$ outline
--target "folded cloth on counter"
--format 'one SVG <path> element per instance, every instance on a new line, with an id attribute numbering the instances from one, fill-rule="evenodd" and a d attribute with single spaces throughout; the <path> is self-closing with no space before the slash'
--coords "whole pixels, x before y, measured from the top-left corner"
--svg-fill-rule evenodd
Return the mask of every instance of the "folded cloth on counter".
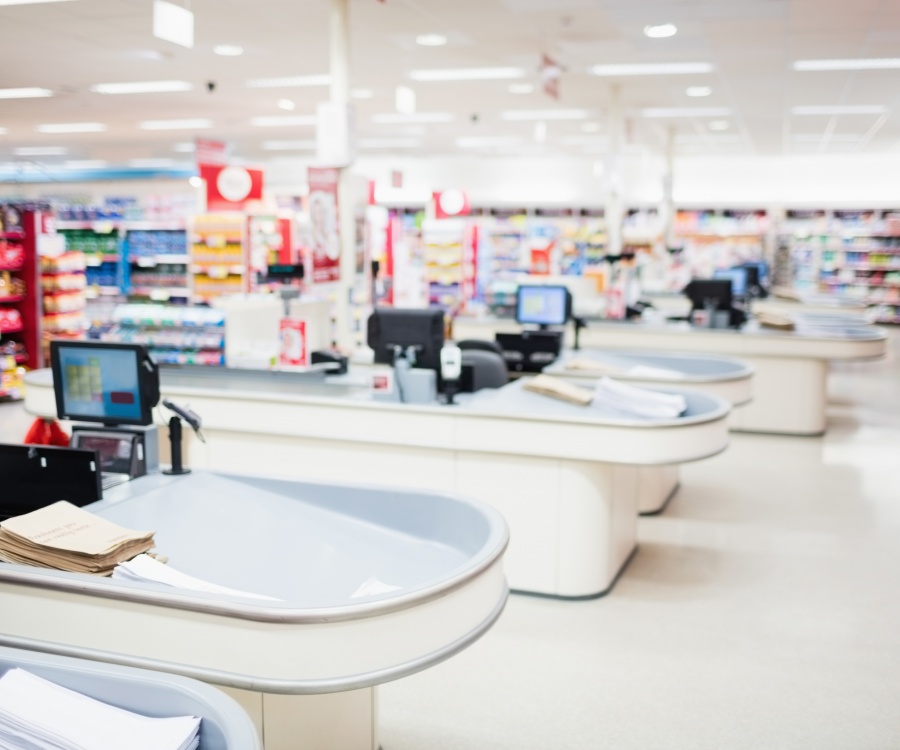
<path id="1" fill-rule="evenodd" d="M 191 716 L 164 718 L 147 717 L 102 702 L 39 677 L 19 668 L 12 668 L 0 680 L 0 750 L 166 750 L 193 750 L 199 746 L 200 718 Z"/>
<path id="2" fill-rule="evenodd" d="M 283 601 L 272 597 L 233 589 L 199 579 L 176 570 L 146 554 L 142 554 L 129 561 L 119 564 L 112 572 L 112 579 L 139 582 L 153 582 L 181 589 L 223 594 L 247 598 L 275 601 Z"/>
<path id="3" fill-rule="evenodd" d="M 154 546 L 154 532 L 130 530 L 117 525 L 102 517 L 79 508 L 66 501 L 60 501 L 41 509 L 0 522 L 0 560 L 15 563 L 75 572 L 109 575 L 117 564 L 149 550 Z"/>
<path id="4" fill-rule="evenodd" d="M 649 418 L 674 418 L 684 413 L 687 407 L 686 399 L 682 395 L 663 393 L 629 385 L 604 377 L 597 382 L 593 396 L 592 405 Z"/>

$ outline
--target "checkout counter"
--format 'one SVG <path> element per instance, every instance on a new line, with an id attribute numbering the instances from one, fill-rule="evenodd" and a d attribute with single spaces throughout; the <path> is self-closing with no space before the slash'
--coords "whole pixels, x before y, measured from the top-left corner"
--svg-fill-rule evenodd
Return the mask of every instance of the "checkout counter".
<path id="1" fill-rule="evenodd" d="M 508 594 L 501 559 L 508 540 L 506 524 L 497 512 L 482 504 L 443 494 L 293 481 L 199 471 L 180 476 L 150 474 L 115 487 L 86 509 L 126 527 L 155 530 L 157 547 L 178 571 L 271 600 L 195 591 L 0 562 L 0 646 L 150 670 L 197 679 L 220 687 L 240 704 L 255 722 L 267 749 L 373 750 L 377 749 L 376 685 L 426 669 L 458 653 L 484 634 L 500 616 Z M 233 747 L 245 750 L 255 747 L 250 742 Z M 280 459 L 298 462 L 283 451 Z"/>
<path id="2" fill-rule="evenodd" d="M 378 401 L 370 389 L 360 385 L 316 383 L 285 373 L 206 368 L 199 371 L 161 370 L 161 395 L 187 403 L 203 418 L 204 445 L 191 435 L 188 451 L 191 465 L 209 469 L 301 478 L 310 481 L 344 481 L 349 477 L 372 484 L 457 493 L 484 502 L 499 510 L 510 526 L 511 540 L 504 564 L 512 590 L 565 598 L 592 598 L 608 592 L 634 552 L 641 485 L 640 467 L 667 466 L 714 456 L 727 447 L 728 402 L 713 395 L 684 391 L 689 408 L 682 417 L 655 420 L 611 414 L 599 408 L 575 406 L 522 389 L 524 378 L 499 389 L 459 395 L 455 406 Z M 32 415 L 55 416 L 51 372 L 44 370 L 28 374 L 25 407 Z M 654 488 L 660 506 L 670 492 L 661 486 Z"/>
<path id="3" fill-rule="evenodd" d="M 760 327 L 753 320 L 740 329 L 714 329 L 693 327 L 686 322 L 592 321 L 580 332 L 580 343 L 583 350 L 652 352 L 656 354 L 693 353 L 710 356 L 736 357 L 754 368 L 753 402 L 735 412 L 730 428 L 742 431 L 808 436 L 822 435 L 826 429 L 826 381 L 829 361 L 863 361 L 882 358 L 887 350 L 887 337 L 884 331 L 872 326 L 811 325 L 801 320 L 793 332 Z M 468 338 L 494 340 L 496 332 L 519 332 L 520 326 L 513 320 L 472 319 L 458 318 L 453 322 L 456 339 Z M 571 346 L 574 340 L 571 327 L 566 332 L 567 345 Z"/>

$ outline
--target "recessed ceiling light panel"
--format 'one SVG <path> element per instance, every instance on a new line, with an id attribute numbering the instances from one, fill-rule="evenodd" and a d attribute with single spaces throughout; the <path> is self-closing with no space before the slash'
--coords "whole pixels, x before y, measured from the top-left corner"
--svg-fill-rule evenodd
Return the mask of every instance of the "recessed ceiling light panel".
<path id="1" fill-rule="evenodd" d="M 251 118 L 250 125 L 257 127 L 277 127 L 300 126 L 311 126 L 317 124 L 317 119 L 315 115 L 285 115 L 283 116 L 263 116 Z"/>
<path id="2" fill-rule="evenodd" d="M 243 54 L 244 48 L 238 45 L 224 44 L 214 46 L 213 51 L 214 53 L 221 56 L 239 56 Z"/>
<path id="3" fill-rule="evenodd" d="M 522 95 L 523 94 L 528 94 L 533 92 L 534 88 L 533 84 L 529 83 L 514 83 L 509 85 L 508 90 L 510 93 Z"/>
<path id="4" fill-rule="evenodd" d="M 688 97 L 705 97 L 712 94 L 712 88 L 708 86 L 689 86 L 685 92 Z"/>
<path id="5" fill-rule="evenodd" d="M 458 147 L 463 148 L 480 148 L 518 145 L 523 143 L 523 139 L 518 137 L 506 136 L 470 136 L 457 138 L 455 142 Z"/>
<path id="6" fill-rule="evenodd" d="M 37 131 L 43 133 L 57 134 L 64 133 L 87 133 L 104 132 L 107 128 L 106 124 L 95 122 L 84 122 L 82 123 L 61 123 L 41 124 L 36 127 Z"/>
<path id="7" fill-rule="evenodd" d="M 91 91 L 97 93 L 111 95 L 145 93 L 164 93 L 189 91 L 193 88 L 191 83 L 186 81 L 170 80 L 166 81 L 150 81 L 115 83 L 103 83 L 90 86 Z"/>
<path id="8" fill-rule="evenodd" d="M 900 68 L 900 58 L 853 58 L 849 59 L 820 59 L 798 60 L 793 63 L 793 69 L 797 71 L 835 71 L 858 70 L 873 70 L 896 69 Z"/>
<path id="9" fill-rule="evenodd" d="M 292 111 L 296 108 L 296 104 L 293 100 L 289 99 L 279 99 L 277 103 L 278 108 L 288 111 Z"/>
<path id="10" fill-rule="evenodd" d="M 808 115 L 813 116 L 818 115 L 822 115 L 881 114 L 886 111 L 886 107 L 879 105 L 824 105 L 820 106 L 814 105 L 812 106 L 795 106 L 791 108 L 791 114 L 796 115 Z"/>
<path id="11" fill-rule="evenodd" d="M 490 68 L 428 69 L 410 71 L 410 77 L 414 80 L 439 82 L 452 81 L 499 80 L 521 78 L 526 74 L 522 68 L 514 67 L 492 67 Z"/>
<path id="12" fill-rule="evenodd" d="M 544 109 L 540 110 L 512 110 L 501 112 L 500 118 L 506 121 L 530 121 L 563 120 L 583 120 L 588 118 L 590 114 L 587 110 L 579 109 Z"/>
<path id="13" fill-rule="evenodd" d="M 59 2 L 70 1 L 68 0 L 0 0 L 0 6 L 9 6 L 20 5 L 39 4 L 53 2 Z"/>
<path id="14" fill-rule="evenodd" d="M 646 36 L 650 38 L 665 38 L 674 36 L 677 32 L 677 28 L 674 24 L 668 23 L 663 24 L 645 26 L 643 31 Z"/>
<path id="15" fill-rule="evenodd" d="M 275 88 L 327 86 L 331 84 L 331 76 L 328 74 L 281 77 L 258 79 L 253 79 L 246 82 L 246 86 L 250 88 Z"/>
<path id="16" fill-rule="evenodd" d="M 455 120 L 455 115 L 448 112 L 421 112 L 407 115 L 396 113 L 385 113 L 373 115 L 372 121 L 377 124 L 440 123 L 451 122 Z"/>
<path id="17" fill-rule="evenodd" d="M 265 141 L 261 144 L 262 150 L 273 151 L 312 150 L 316 148 L 316 140 L 273 140 L 271 141 Z"/>
<path id="18" fill-rule="evenodd" d="M 356 99 L 370 99 L 374 97 L 374 90 L 367 88 L 354 88 L 356 89 L 351 89 L 350 94 L 351 98 Z"/>
<path id="19" fill-rule="evenodd" d="M 596 65 L 589 69 L 594 76 L 610 77 L 623 76 L 657 75 L 699 74 L 712 72 L 714 68 L 713 64 L 708 62 L 675 62 L 671 63 L 646 63 L 624 64 L 606 64 Z"/>
<path id="20" fill-rule="evenodd" d="M 53 96 L 53 91 L 43 88 L 30 87 L 28 88 L 6 88 L 0 89 L 0 99 L 38 98 L 49 97 Z"/>
<path id="21" fill-rule="evenodd" d="M 731 110 L 726 107 L 699 107 L 667 108 L 659 107 L 657 108 L 645 108 L 641 110 L 641 116 L 647 118 L 670 118 L 693 117 L 721 117 L 731 115 Z"/>
<path id="22" fill-rule="evenodd" d="M 708 123 L 708 129 L 715 131 L 723 131 L 729 129 L 730 125 L 728 121 L 722 120 L 714 120 Z"/>
<path id="23" fill-rule="evenodd" d="M 433 47 L 446 45 L 448 40 L 445 35 L 434 33 L 427 34 L 417 35 L 415 40 L 418 45 Z"/>
<path id="24" fill-rule="evenodd" d="M 196 118 L 194 119 L 168 120 L 162 120 L 144 121 L 139 124 L 139 128 L 145 130 L 195 130 L 211 128 L 213 124 L 210 119 Z"/>

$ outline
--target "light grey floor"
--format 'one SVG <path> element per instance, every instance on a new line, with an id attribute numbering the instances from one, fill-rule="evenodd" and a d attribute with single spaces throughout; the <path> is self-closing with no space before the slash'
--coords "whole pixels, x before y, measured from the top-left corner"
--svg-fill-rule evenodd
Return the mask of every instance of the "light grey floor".
<path id="1" fill-rule="evenodd" d="M 900 364 L 895 354 L 887 362 L 835 367 L 830 380 L 830 430 L 824 439 L 735 435 L 730 449 L 717 458 L 683 467 L 681 490 L 664 515 L 640 520 L 640 551 L 610 596 L 593 602 L 570 603 L 514 596 L 497 626 L 473 647 L 438 667 L 380 688 L 381 739 L 385 750 L 522 750 L 539 749 L 644 750 L 898 750 L 900 743 Z M 1 405 L 0 440 L 21 440 L 30 421 L 17 406 Z M 893 334 L 894 351 L 900 351 L 900 335 Z"/>
<path id="2" fill-rule="evenodd" d="M 900 366 L 895 355 L 887 362 L 835 367 L 830 382 L 830 433 L 823 439 L 735 435 L 730 449 L 715 459 L 683 467 L 682 488 L 664 515 L 640 520 L 640 550 L 610 596 L 593 602 L 569 603 L 514 596 L 497 626 L 472 648 L 438 667 L 380 688 L 381 737 L 385 750 L 523 750 L 531 749 L 698 750 L 895 750 L 900 747 Z"/>

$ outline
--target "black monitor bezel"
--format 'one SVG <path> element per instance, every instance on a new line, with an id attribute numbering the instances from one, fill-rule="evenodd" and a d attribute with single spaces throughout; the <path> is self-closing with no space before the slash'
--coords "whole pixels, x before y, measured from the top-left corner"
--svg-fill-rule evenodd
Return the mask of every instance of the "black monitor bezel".
<path id="1" fill-rule="evenodd" d="M 415 367 L 421 369 L 431 369 L 440 374 L 440 351 L 445 341 L 444 330 L 444 310 L 436 307 L 422 308 L 407 308 L 375 307 L 367 322 L 367 343 L 374 353 L 375 364 L 393 364 L 393 346 L 403 347 L 415 346 L 415 342 L 374 341 L 383 335 L 383 325 L 390 322 L 391 318 L 411 320 L 420 315 L 423 322 L 427 320 L 432 334 L 428 341 L 429 346 L 424 350 L 417 351 Z"/>
<path id="2" fill-rule="evenodd" d="M 148 426 L 153 423 L 152 411 L 159 399 L 158 384 L 158 368 L 150 356 L 148 348 L 144 345 L 131 343 L 88 341 L 67 341 L 58 340 L 50 342 L 51 366 L 54 384 L 54 392 L 58 419 L 114 425 Z M 61 366 L 60 349 L 80 349 L 111 350 L 126 351 L 134 353 L 138 371 L 137 376 L 141 413 L 139 418 L 112 418 L 94 415 L 66 414 L 65 401 L 61 385 L 63 381 Z M 150 381 L 155 378 L 155 389 Z"/>
<path id="3" fill-rule="evenodd" d="M 521 284 L 517 287 L 516 294 L 516 322 L 520 325 L 559 326 L 563 326 L 572 320 L 572 295 L 568 287 L 562 284 Z M 563 291 L 565 299 L 565 317 L 562 322 L 544 323 L 537 322 L 530 320 L 523 321 L 520 316 L 522 292 L 523 289 L 529 290 L 534 289 L 552 291 Z"/>
<path id="4" fill-rule="evenodd" d="M 731 311 L 734 301 L 734 296 L 732 292 L 732 283 L 731 279 L 705 279 L 694 279 L 684 288 L 683 293 L 692 302 L 692 310 L 700 310 L 704 309 L 704 301 L 710 299 L 715 299 L 717 302 L 716 310 L 721 311 Z M 710 294 L 702 297 L 697 292 L 698 287 L 702 288 L 702 285 L 720 285 L 720 288 L 725 290 L 727 286 L 727 293 L 721 296 L 718 296 Z"/>

